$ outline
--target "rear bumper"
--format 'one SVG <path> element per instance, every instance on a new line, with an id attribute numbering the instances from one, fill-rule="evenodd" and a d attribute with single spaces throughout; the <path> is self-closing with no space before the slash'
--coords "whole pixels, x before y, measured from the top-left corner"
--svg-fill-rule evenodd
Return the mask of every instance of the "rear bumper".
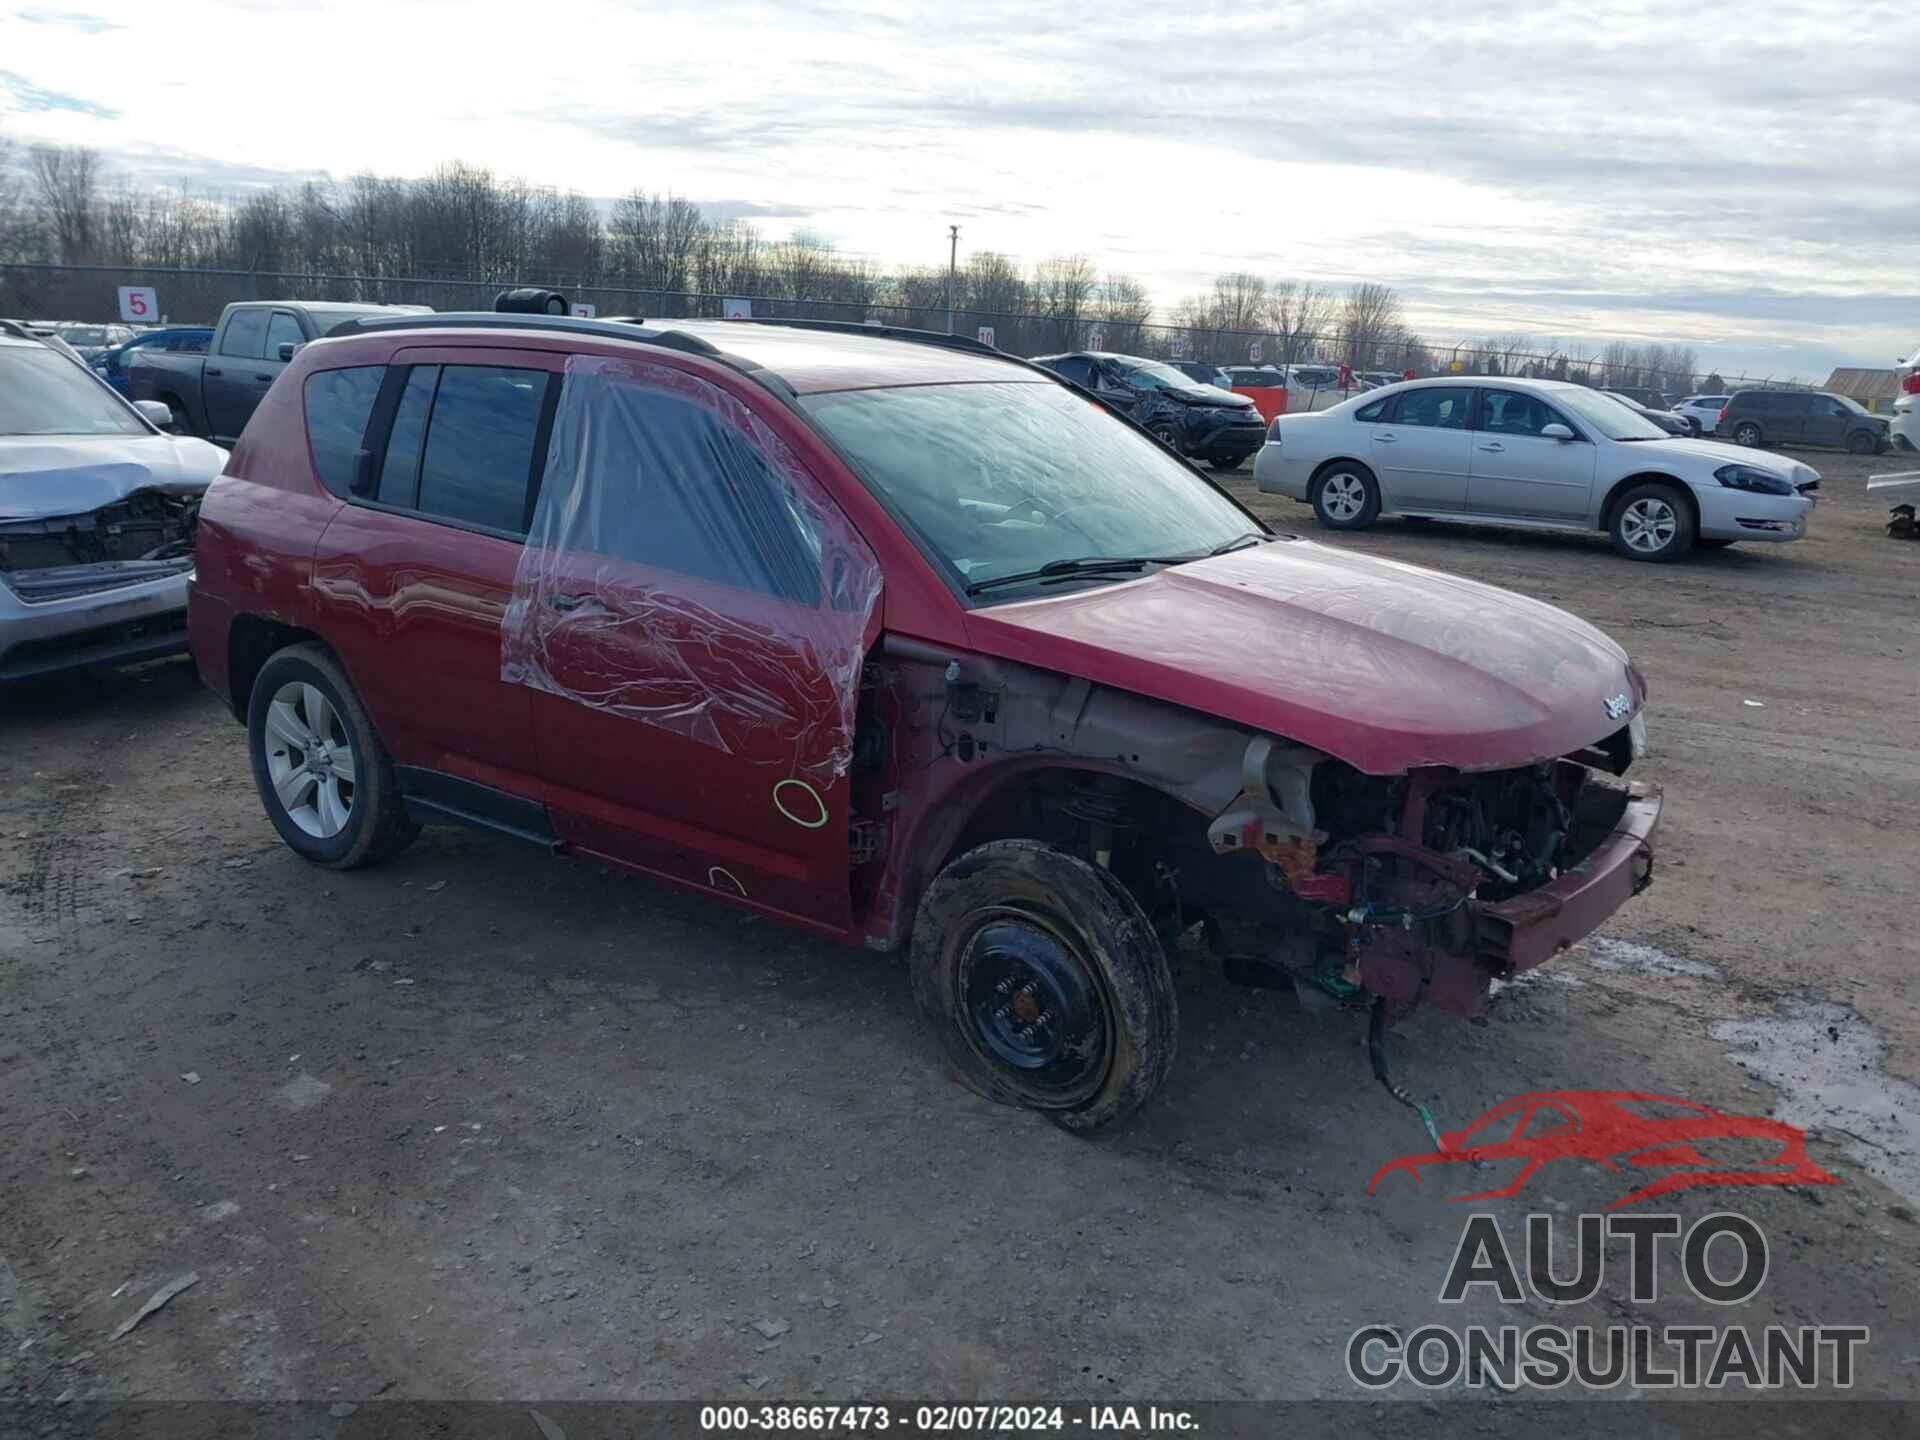
<path id="1" fill-rule="evenodd" d="M 177 653 L 187 649 L 186 604 L 189 568 L 158 579 L 29 604 L 4 583 L 0 583 L 0 683 L 21 680 L 97 665 L 125 664 Z"/>
<path id="2" fill-rule="evenodd" d="M 1480 909 L 1477 951 L 1481 966 L 1504 978 L 1532 969 L 1593 932 L 1624 903 L 1652 883 L 1653 842 L 1662 803 L 1659 794 L 1639 784 L 1599 789 L 1596 797 L 1604 808 L 1581 815 L 1582 825 L 1606 825 L 1603 839 L 1579 862 L 1544 887 Z"/>

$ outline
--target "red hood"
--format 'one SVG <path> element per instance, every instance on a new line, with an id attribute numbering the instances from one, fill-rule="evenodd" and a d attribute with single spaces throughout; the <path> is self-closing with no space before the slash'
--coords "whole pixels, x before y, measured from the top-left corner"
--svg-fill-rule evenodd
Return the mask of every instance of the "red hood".
<path id="1" fill-rule="evenodd" d="M 1645 690 L 1620 647 L 1596 629 L 1558 608 L 1500 589 L 1413 566 L 1308 542 L 1283 540 L 1095 589 L 975 610 L 966 620 L 971 641 L 982 653 L 1084 677 L 1090 681 L 1177 704 L 1319 748 L 1370 774 L 1391 774 L 1431 764 L 1476 770 L 1507 768 L 1573 752 L 1618 730 L 1626 721 L 1608 714 L 1607 702 L 1625 694 L 1637 713 Z"/>

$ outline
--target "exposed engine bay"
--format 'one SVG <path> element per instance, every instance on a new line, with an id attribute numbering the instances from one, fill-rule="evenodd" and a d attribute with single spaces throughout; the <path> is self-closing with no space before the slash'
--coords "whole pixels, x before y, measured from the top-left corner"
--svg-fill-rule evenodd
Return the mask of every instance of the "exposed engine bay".
<path id="1" fill-rule="evenodd" d="M 174 495 L 157 489 L 143 489 L 88 513 L 0 522 L 0 572 L 20 599 L 31 603 L 102 591 L 177 573 L 191 566 L 194 529 L 198 517 L 199 497 Z"/>

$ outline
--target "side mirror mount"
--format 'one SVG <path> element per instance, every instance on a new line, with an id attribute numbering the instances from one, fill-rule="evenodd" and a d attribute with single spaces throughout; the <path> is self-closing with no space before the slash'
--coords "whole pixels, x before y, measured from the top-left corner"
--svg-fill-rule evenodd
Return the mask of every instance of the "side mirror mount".
<path id="1" fill-rule="evenodd" d="M 278 359 L 282 362 L 291 361 L 302 346 L 300 342 L 282 342 L 278 348 Z"/>
<path id="2" fill-rule="evenodd" d="M 1541 435 L 1546 438 L 1551 438 L 1561 442 L 1570 442 L 1576 438 L 1574 432 L 1565 424 L 1554 422 L 1546 425 L 1542 428 Z"/>
<path id="3" fill-rule="evenodd" d="M 176 427 L 177 419 L 171 407 L 165 401 L 149 400 L 134 400 L 134 406 L 144 418 L 157 427 L 167 431 Z"/>

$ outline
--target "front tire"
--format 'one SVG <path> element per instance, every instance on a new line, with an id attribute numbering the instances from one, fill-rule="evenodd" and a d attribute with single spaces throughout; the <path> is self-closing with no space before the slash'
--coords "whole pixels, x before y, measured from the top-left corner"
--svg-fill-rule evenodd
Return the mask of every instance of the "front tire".
<path id="1" fill-rule="evenodd" d="M 1762 438 L 1759 426 L 1750 422 L 1744 422 L 1734 427 L 1731 437 L 1736 444 L 1750 448 L 1760 446 Z"/>
<path id="2" fill-rule="evenodd" d="M 1066 1130 L 1088 1133 L 1132 1115 L 1156 1091 L 1170 1069 L 1176 1050 L 1177 1002 L 1163 946 L 1132 894 L 1108 871 L 1036 840 L 991 841 L 955 859 L 930 884 L 916 915 L 910 962 L 916 999 L 939 1035 L 947 1058 L 960 1080 L 986 1098 L 1039 1111 Z"/>
<path id="3" fill-rule="evenodd" d="M 1633 486 L 1616 502 L 1608 531 L 1615 549 L 1629 559 L 1659 563 L 1677 560 L 1694 547 L 1695 527 L 1690 507 L 1673 487 L 1655 482 Z"/>
<path id="4" fill-rule="evenodd" d="M 1865 431 L 1856 431 L 1847 438 L 1846 450 L 1855 455 L 1868 455 L 1876 453 L 1878 446 L 1876 437 Z"/>
<path id="5" fill-rule="evenodd" d="M 1149 431 L 1152 435 L 1176 454 L 1184 456 L 1179 431 L 1175 426 L 1161 421 L 1148 427 Z"/>
<path id="6" fill-rule="evenodd" d="M 305 860 L 329 869 L 351 869 L 380 863 L 400 852 L 418 836 L 420 826 L 407 815 L 390 758 L 337 659 L 321 645 L 304 643 L 277 651 L 261 668 L 248 699 L 248 738 L 254 776 L 267 815 L 284 842 Z"/>
<path id="7" fill-rule="evenodd" d="M 1313 482 L 1311 499 L 1316 517 L 1321 525 L 1333 530 L 1357 530 L 1373 523 L 1380 511 L 1380 493 L 1377 480 L 1366 466 L 1350 462 L 1338 462 L 1326 468 Z"/>

